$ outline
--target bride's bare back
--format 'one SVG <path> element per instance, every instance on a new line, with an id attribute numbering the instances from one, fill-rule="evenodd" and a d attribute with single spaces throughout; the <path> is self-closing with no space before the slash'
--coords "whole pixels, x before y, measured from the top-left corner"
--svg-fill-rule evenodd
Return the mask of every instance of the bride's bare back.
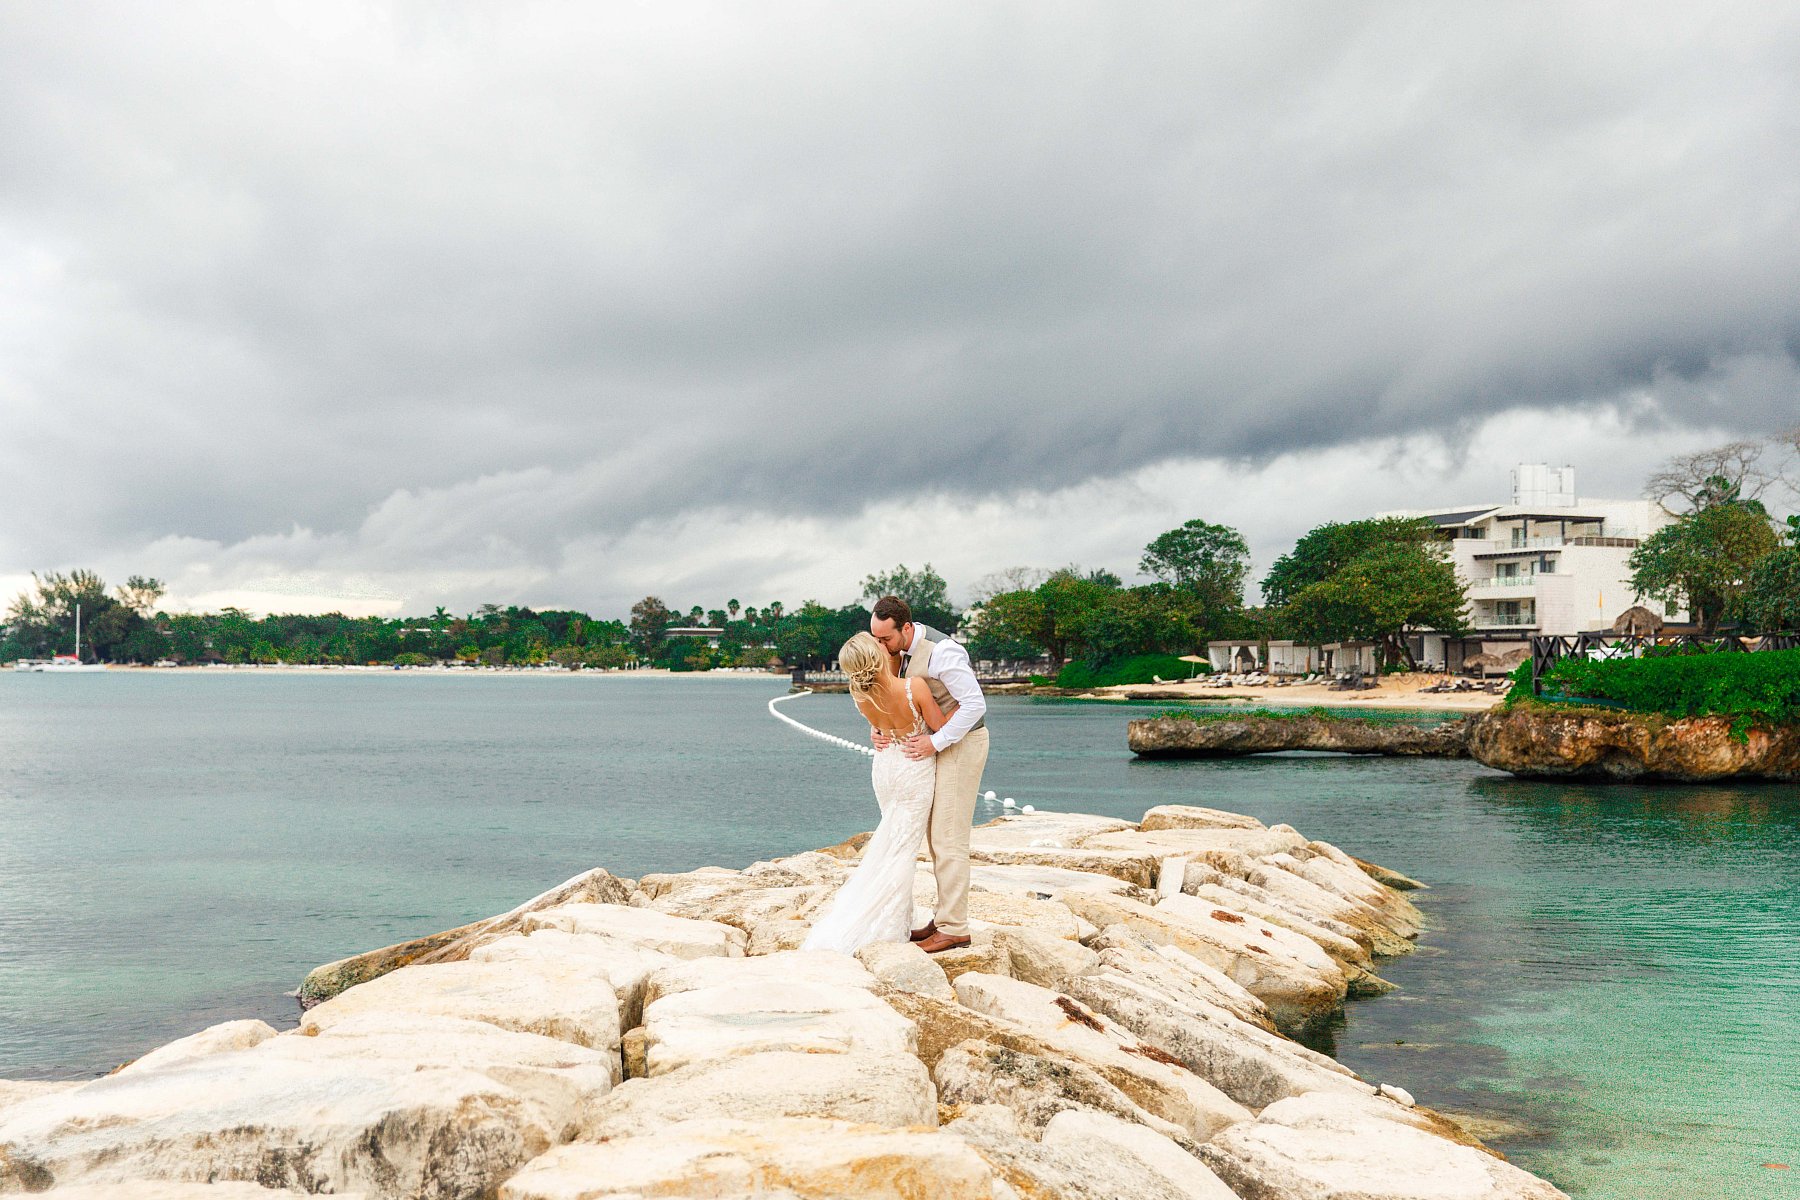
<path id="1" fill-rule="evenodd" d="M 866 692 L 854 698 L 859 711 L 869 722 L 874 730 L 890 738 L 905 739 L 915 732 L 912 707 L 908 703 L 908 689 L 926 729 L 931 732 L 940 730 L 948 716 L 937 703 L 923 679 L 906 679 L 885 672 Z"/>

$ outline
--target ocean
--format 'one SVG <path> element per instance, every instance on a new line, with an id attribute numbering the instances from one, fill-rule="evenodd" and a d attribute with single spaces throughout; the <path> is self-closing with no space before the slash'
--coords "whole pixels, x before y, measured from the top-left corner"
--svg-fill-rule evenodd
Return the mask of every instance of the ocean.
<path id="1" fill-rule="evenodd" d="M 498 913 L 593 865 L 627 875 L 747 862 L 834 843 L 876 821 L 865 759 L 794 732 L 765 712 L 785 681 L 757 678 L 138 671 L 62 677 L 0 673 L 0 1078 L 89 1078 L 210 1022 L 247 1016 L 293 1024 L 292 988 L 317 963 Z M 1290 754 L 1219 762 L 1143 762 L 1125 751 L 1124 722 L 1155 707 L 996 697 L 987 786 L 1024 804 L 1136 818 L 1154 803 L 1196 803 L 1283 822 L 1430 883 L 1416 898 L 1432 923 L 1417 954 L 1385 964 L 1396 994 L 1350 1004 L 1330 1048 L 1367 1078 L 1404 1085 L 1425 1104 L 1488 1121 L 1508 1156 L 1577 1196 L 1615 1200 L 1800 1196 L 1800 798 L 1793 787 L 1570 786 L 1518 781 L 1469 763 Z M 844 737 L 861 736 L 846 698 L 817 695 L 784 705 L 787 715 Z"/>

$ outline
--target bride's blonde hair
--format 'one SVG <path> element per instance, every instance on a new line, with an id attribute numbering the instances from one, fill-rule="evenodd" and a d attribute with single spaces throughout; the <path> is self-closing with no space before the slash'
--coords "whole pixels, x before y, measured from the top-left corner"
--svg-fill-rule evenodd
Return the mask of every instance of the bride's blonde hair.
<path id="1" fill-rule="evenodd" d="M 852 694 L 858 696 L 866 695 L 880 676 L 883 663 L 887 660 L 887 651 L 869 632 L 858 632 L 842 645 L 838 657 L 840 668 L 845 672 Z"/>

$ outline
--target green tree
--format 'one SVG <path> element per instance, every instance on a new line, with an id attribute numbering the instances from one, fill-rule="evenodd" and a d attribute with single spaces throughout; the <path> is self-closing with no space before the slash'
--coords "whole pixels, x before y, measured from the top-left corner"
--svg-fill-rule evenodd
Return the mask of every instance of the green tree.
<path id="1" fill-rule="evenodd" d="M 946 582 L 928 562 L 916 572 L 901 564 L 888 571 L 871 574 L 863 580 L 861 599 L 872 603 L 885 595 L 893 595 L 907 602 L 917 620 L 947 632 L 954 632 L 956 628 L 956 614 L 950 603 Z"/>
<path id="2" fill-rule="evenodd" d="M 666 638 L 665 630 L 676 621 L 676 614 L 666 606 L 659 597 L 647 596 L 632 606 L 629 626 L 633 642 L 645 659 L 655 659 Z"/>
<path id="3" fill-rule="evenodd" d="M 1744 612 L 1747 623 L 1759 632 L 1800 632 L 1800 515 L 1787 517 L 1785 534 L 1788 543 L 1763 558 L 1752 569 L 1745 589 Z"/>
<path id="4" fill-rule="evenodd" d="M 1285 605 L 1305 587 L 1327 580 L 1359 556 L 1371 550 L 1393 543 L 1429 545 L 1438 540 L 1434 527 L 1424 519 L 1395 517 L 1322 524 L 1301 537 L 1292 551 L 1276 560 L 1262 583 L 1265 604 L 1275 609 Z"/>
<path id="5" fill-rule="evenodd" d="M 1246 541 L 1235 529 L 1195 519 L 1159 536 L 1147 546 L 1139 567 L 1173 589 L 1175 602 L 1186 609 L 1185 620 L 1195 641 L 1223 632 L 1243 607 L 1243 591 L 1251 559 Z M 1169 604 L 1144 598 L 1137 610 L 1146 615 L 1154 609 L 1168 609 Z M 1147 645 L 1131 653 L 1140 653 L 1153 648 Z M 1181 647 L 1182 653 L 1193 648 L 1191 644 Z"/>
<path id="6" fill-rule="evenodd" d="M 1699 493 L 1710 501 L 1643 540 L 1628 559 L 1632 585 L 1640 598 L 1648 597 L 1687 609 L 1703 634 L 1711 635 L 1724 622 L 1744 618 L 1743 602 L 1753 571 L 1761 561 L 1780 548 L 1780 541 L 1761 502 L 1741 499 L 1729 480 L 1716 477 L 1713 485 Z"/>
<path id="7" fill-rule="evenodd" d="M 1402 540 L 1369 546 L 1319 580 L 1305 584 L 1287 598 L 1280 612 L 1280 623 L 1297 638 L 1315 642 L 1361 640 L 1379 643 L 1384 663 L 1418 666 L 1403 635 L 1411 629 L 1428 628 L 1458 635 L 1465 630 L 1466 591 L 1440 542 Z"/>

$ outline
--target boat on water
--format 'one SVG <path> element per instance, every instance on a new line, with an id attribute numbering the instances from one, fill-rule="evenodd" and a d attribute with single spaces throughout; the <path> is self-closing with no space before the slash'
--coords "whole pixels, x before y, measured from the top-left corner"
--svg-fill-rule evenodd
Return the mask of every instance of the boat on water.
<path id="1" fill-rule="evenodd" d="M 22 659 L 15 662 L 13 670 L 23 672 L 62 674 L 100 672 L 108 669 L 101 663 L 84 663 L 80 657 L 81 616 L 79 603 L 75 607 L 75 653 L 71 655 L 56 655 L 50 659 Z"/>

